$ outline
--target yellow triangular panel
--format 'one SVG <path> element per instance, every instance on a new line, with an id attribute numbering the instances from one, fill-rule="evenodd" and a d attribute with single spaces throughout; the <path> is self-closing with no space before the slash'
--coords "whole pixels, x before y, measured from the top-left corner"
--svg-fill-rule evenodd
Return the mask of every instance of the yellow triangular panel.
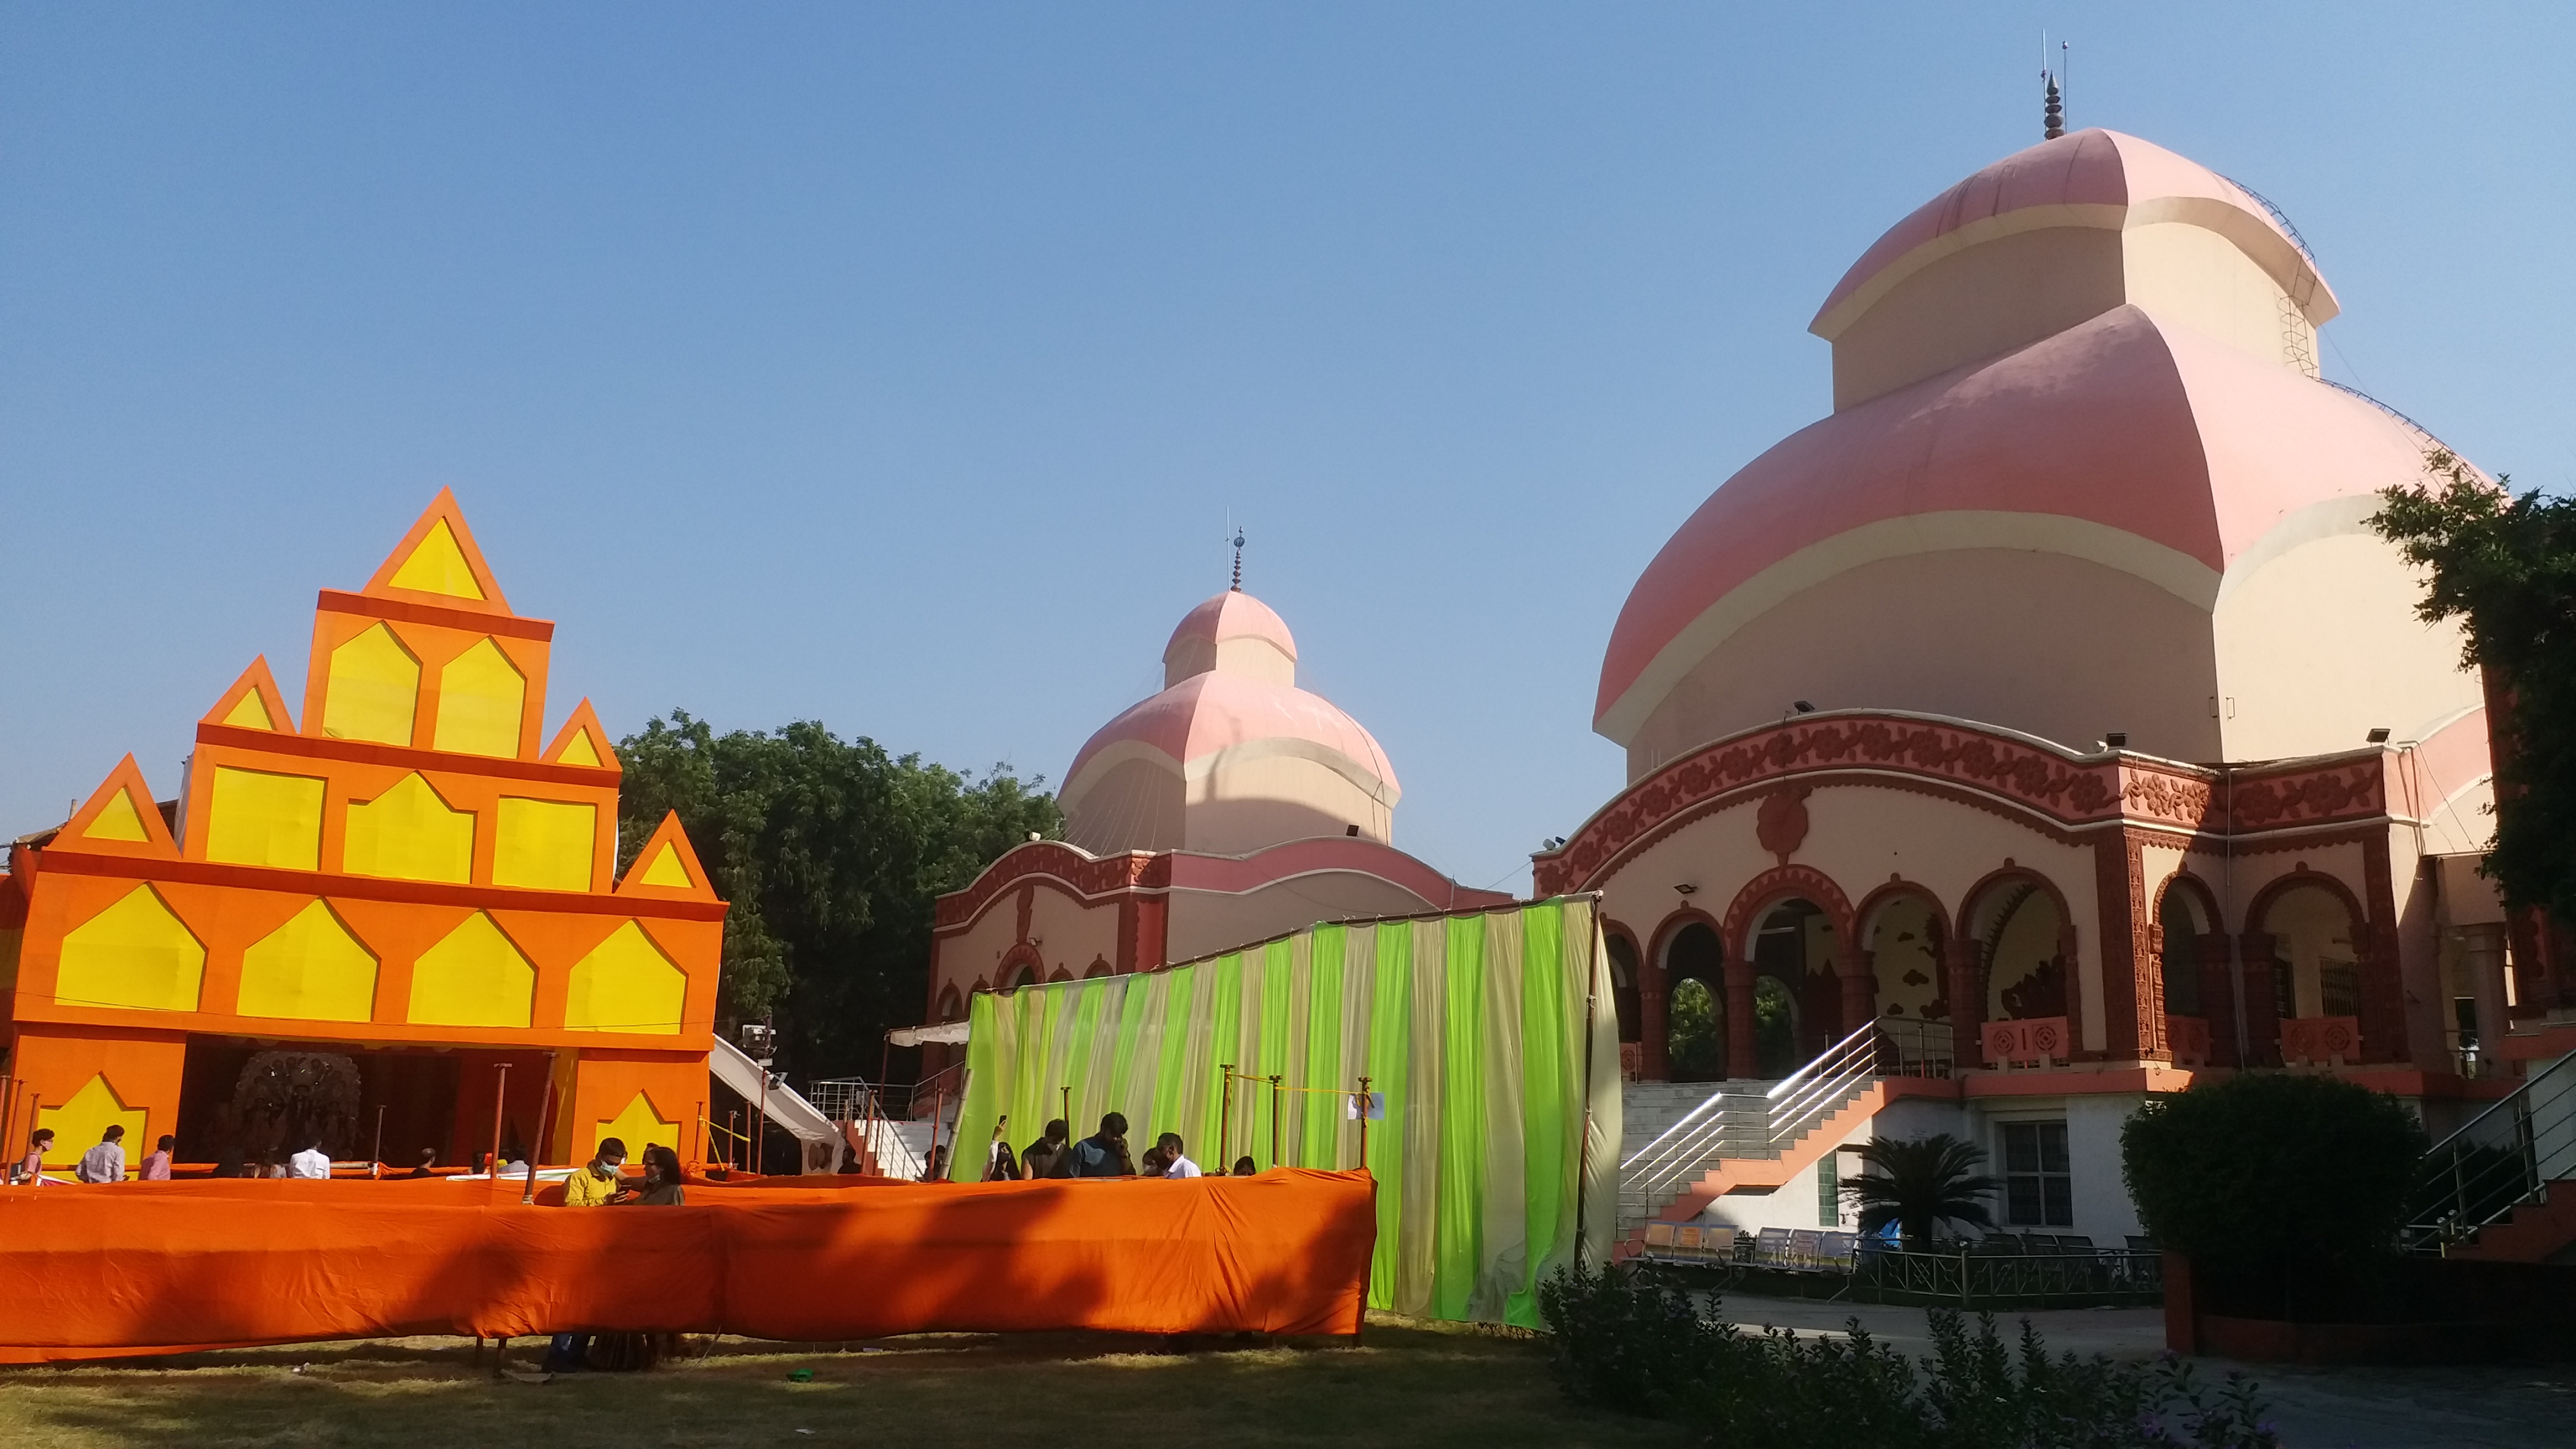
<path id="1" fill-rule="evenodd" d="M 535 969 L 486 913 L 476 912 L 418 958 L 414 968 L 407 1019 L 413 1024 L 525 1028 L 530 1022 Z"/>
<path id="2" fill-rule="evenodd" d="M 110 1124 L 124 1125 L 129 1172 L 135 1169 L 146 1149 L 142 1145 L 148 1116 L 144 1109 L 127 1107 L 101 1073 L 97 1073 L 60 1106 L 40 1109 L 35 1115 L 37 1128 L 51 1128 L 57 1135 L 42 1164 L 47 1168 L 70 1168 L 101 1139 Z"/>
<path id="3" fill-rule="evenodd" d="M 143 842 L 151 839 L 130 791 L 121 791 L 94 817 L 82 834 L 83 839 Z"/>
<path id="4" fill-rule="evenodd" d="M 337 1021 L 367 1021 L 372 1014 L 378 960 L 353 935 L 325 903 L 316 899 L 283 925 L 244 951 L 237 1012 L 244 1016 Z"/>
<path id="5" fill-rule="evenodd" d="M 254 689 L 244 694 L 224 717 L 222 723 L 232 726 L 268 730 L 276 728 L 258 691 Z"/>
<path id="6" fill-rule="evenodd" d="M 645 1145 L 656 1143 L 679 1150 L 679 1124 L 659 1117 L 643 1090 L 639 1090 L 615 1118 L 599 1122 L 589 1151 L 595 1154 L 598 1140 L 610 1137 L 618 1138 L 626 1148 L 631 1160 L 640 1159 Z"/>
<path id="7" fill-rule="evenodd" d="M 566 1028 L 652 1034 L 676 1034 L 680 1029 L 687 977 L 634 921 L 628 921 L 575 965 L 570 977 L 565 1023 Z"/>
<path id="8" fill-rule="evenodd" d="M 602 764 L 600 754 L 592 742 L 588 730 L 577 731 L 559 755 L 559 762 L 583 766 L 596 767 Z"/>
<path id="9" fill-rule="evenodd" d="M 659 849 L 639 878 L 642 884 L 683 890 L 690 889 L 693 884 L 677 850 L 666 845 Z"/>
<path id="10" fill-rule="evenodd" d="M 193 1011 L 197 1008 L 205 958 L 205 948 L 149 885 L 140 885 L 66 934 L 60 946 L 55 993 L 57 1005 L 122 1007 L 166 1011 Z"/>
<path id="11" fill-rule="evenodd" d="M 485 598 L 447 521 L 439 518 L 387 583 L 395 587 L 478 601 Z"/>

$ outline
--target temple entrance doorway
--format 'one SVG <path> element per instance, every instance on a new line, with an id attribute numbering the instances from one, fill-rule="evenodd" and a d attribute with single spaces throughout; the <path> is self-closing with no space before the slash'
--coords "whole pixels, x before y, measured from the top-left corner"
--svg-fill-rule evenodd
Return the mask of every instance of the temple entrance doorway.
<path id="1" fill-rule="evenodd" d="M 1697 920 L 1680 928 L 1665 949 L 1665 972 L 1667 984 L 1667 1068 L 1671 1081 L 1698 1082 L 1723 1080 L 1728 1074 L 1726 1055 L 1726 1019 L 1723 989 L 1723 947 L 1716 931 Z"/>
<path id="2" fill-rule="evenodd" d="M 1829 1047 L 1839 1035 L 1840 989 L 1833 973 L 1834 937 L 1831 920 L 1821 908 L 1804 899 L 1791 899 L 1773 907 L 1764 917 L 1752 940 L 1755 1076 L 1764 1079 L 1783 1078 Z"/>

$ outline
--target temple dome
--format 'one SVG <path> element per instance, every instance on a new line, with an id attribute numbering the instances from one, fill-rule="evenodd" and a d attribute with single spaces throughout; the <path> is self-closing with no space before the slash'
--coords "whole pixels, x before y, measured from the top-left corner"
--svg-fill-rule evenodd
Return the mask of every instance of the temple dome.
<path id="1" fill-rule="evenodd" d="M 2138 749 L 2179 759 L 2267 758 L 2353 747 L 2376 725 L 2407 731 L 2476 703 L 2452 634 L 2414 620 L 2415 576 L 2365 525 L 2381 488 L 2420 478 L 2428 437 L 2379 406 L 2317 380 L 2310 338 L 2334 303 L 2289 235 L 2250 194 L 2171 153 L 2111 132 L 2086 132 L 2042 144 L 1980 172 L 1890 230 L 1838 284 L 1814 328 L 1835 342 L 1836 412 L 1779 443 L 1726 481 L 1672 536 L 1634 585 L 1611 635 L 1596 696 L 1595 729 L 1629 748 L 1631 777 L 1705 741 L 1779 716 L 1796 702 L 1951 714 L 2082 747 L 2117 729 Z"/>
<path id="2" fill-rule="evenodd" d="M 1165 649 L 1166 688 L 1110 720 L 1077 753 L 1060 792 L 1068 841 L 1097 854 L 1136 850 L 1246 854 L 1298 838 L 1352 835 L 1387 842 L 1400 789 L 1391 763 L 1371 734 L 1337 706 L 1295 685 L 1296 646 L 1284 621 L 1264 603 L 1231 589 L 1197 606 L 1178 625 Z"/>

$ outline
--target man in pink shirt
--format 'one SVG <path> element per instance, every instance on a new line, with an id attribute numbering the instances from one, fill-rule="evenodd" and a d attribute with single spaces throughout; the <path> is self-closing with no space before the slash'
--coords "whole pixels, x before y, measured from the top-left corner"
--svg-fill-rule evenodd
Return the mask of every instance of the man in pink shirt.
<path id="1" fill-rule="evenodd" d="M 175 1137 L 166 1134 L 159 1138 L 156 1150 L 145 1157 L 140 1164 L 139 1181 L 166 1181 L 171 1179 L 171 1168 L 175 1146 Z"/>

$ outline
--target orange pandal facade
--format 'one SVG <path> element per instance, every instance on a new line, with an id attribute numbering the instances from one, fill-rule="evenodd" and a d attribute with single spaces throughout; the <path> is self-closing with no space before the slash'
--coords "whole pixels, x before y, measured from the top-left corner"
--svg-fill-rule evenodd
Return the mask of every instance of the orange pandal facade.
<path id="1" fill-rule="evenodd" d="M 1241 1332 L 1342 1336 L 1358 1333 L 1375 1228 L 1366 1173 L 1279 1169 L 1251 1178 L 920 1185 L 874 1182 L 867 1191 L 690 1183 L 688 1207 L 573 1209 L 521 1205 L 517 1182 L 231 1180 L 0 1190 L 0 1281 L 9 1285 L 0 1319 L 0 1363 L 58 1361 L 207 1346 L 443 1333 L 512 1337 L 563 1331 L 718 1332 L 795 1341 L 878 1337 L 913 1332 L 1087 1329 L 1154 1334 Z"/>
<path id="2" fill-rule="evenodd" d="M 298 716 L 261 657 L 198 720 L 183 790 L 164 806 L 128 755 L 65 824 L 13 847 L 0 891 L 0 1121 L 13 1162 L 36 1127 L 57 1132 L 47 1166 L 67 1169 L 112 1123 L 124 1126 L 129 1166 L 170 1133 L 183 1160 L 211 1161 L 227 1146 L 295 1151 L 308 1127 L 256 1111 L 247 1084 L 281 1052 L 300 1055 L 307 1080 L 340 1083 L 324 1147 L 343 1161 L 376 1155 L 408 1165 L 424 1150 L 461 1165 L 502 1138 L 556 1163 L 585 1161 L 602 1135 L 664 1144 L 697 1158 L 725 910 L 672 816 L 617 873 L 619 756 L 586 700 L 546 728 L 553 624 L 512 611 L 452 497 L 442 492 L 360 590 L 319 592 Z"/>

